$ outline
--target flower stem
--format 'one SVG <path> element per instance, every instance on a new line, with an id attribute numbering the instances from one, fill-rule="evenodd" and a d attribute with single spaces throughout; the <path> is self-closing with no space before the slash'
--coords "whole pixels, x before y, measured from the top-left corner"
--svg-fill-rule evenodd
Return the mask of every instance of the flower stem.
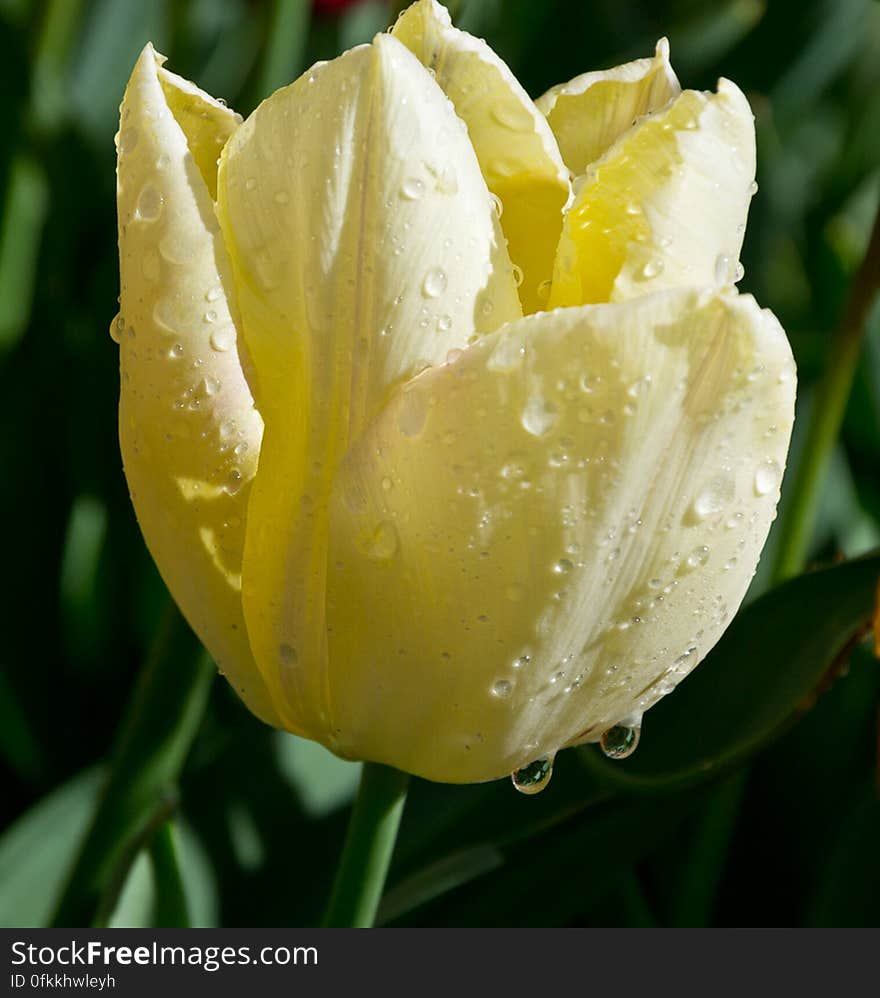
<path id="1" fill-rule="evenodd" d="M 109 776 L 85 840 L 69 876 L 52 922 L 55 926 L 84 927 L 108 917 L 107 902 L 116 886 L 120 885 L 126 868 L 167 817 L 175 784 L 199 726 L 215 669 L 175 607 L 171 604 L 151 650 L 149 660 L 138 681 L 114 748 Z"/>
<path id="2" fill-rule="evenodd" d="M 814 396 L 802 457 L 791 487 L 791 504 L 780 525 L 781 533 L 773 574 L 776 583 L 798 574 L 805 565 L 822 490 L 832 452 L 839 434 L 855 374 L 867 321 L 880 286 L 880 209 L 878 209 L 866 254 L 853 282 L 842 318 L 832 335 L 827 362 Z"/>
<path id="3" fill-rule="evenodd" d="M 409 775 L 380 764 L 366 762 L 363 767 L 359 790 L 354 804 L 344 847 L 324 921 L 326 927 L 372 927 L 383 890 L 405 802 Z"/>
<path id="4" fill-rule="evenodd" d="M 154 923 L 156 927 L 189 927 L 190 921 L 185 885 L 182 879 L 173 825 L 171 821 L 166 821 L 156 832 L 150 847 L 150 853 L 156 886 L 156 907 L 154 915 Z"/>

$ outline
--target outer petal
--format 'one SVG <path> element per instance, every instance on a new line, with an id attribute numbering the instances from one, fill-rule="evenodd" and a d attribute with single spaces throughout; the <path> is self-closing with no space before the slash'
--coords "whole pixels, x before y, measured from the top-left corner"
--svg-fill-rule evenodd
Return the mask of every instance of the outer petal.
<path id="1" fill-rule="evenodd" d="M 561 212 L 570 195 L 568 174 L 549 126 L 504 62 L 481 40 L 453 27 L 447 10 L 434 0 L 419 0 L 403 12 L 393 28 L 393 35 L 405 44 L 432 73 L 466 125 L 488 187 L 503 204 L 502 224 L 512 260 L 524 274 L 519 294 L 526 314 L 547 306 L 546 285 L 552 275 L 553 261 L 561 227 Z"/>
<path id="2" fill-rule="evenodd" d="M 262 429 L 236 350 L 236 328 L 230 308 L 230 269 L 210 198 L 210 155 L 214 156 L 239 123 L 237 116 L 188 84 L 158 68 L 162 61 L 148 45 L 136 64 L 122 104 L 118 168 L 118 203 L 122 309 L 110 330 L 121 345 L 120 439 L 126 475 L 144 538 L 174 598 L 222 670 L 254 712 L 271 723 L 278 721 L 250 652 L 241 607 L 241 564 L 248 496 L 259 453 Z"/>
<path id="3" fill-rule="evenodd" d="M 794 367 L 787 340 L 777 321 L 748 295 L 674 289 L 621 305 L 591 306 L 533 315 L 480 342 L 448 366 L 427 371 L 400 390 L 347 458 L 333 495 L 328 603 L 333 711 L 345 750 L 438 780 L 461 783 L 496 778 L 576 740 L 597 740 L 604 729 L 647 708 L 684 676 L 715 643 L 743 598 L 774 513 L 793 419 Z"/>
<path id="4" fill-rule="evenodd" d="M 556 261 L 550 302 L 552 306 L 623 300 L 660 288 L 713 283 L 728 284 L 738 278 L 738 261 L 755 174 L 755 144 L 753 116 L 746 99 L 734 83 L 721 79 L 716 94 L 686 90 L 668 107 L 629 130 L 588 170 L 566 215 Z"/>
<path id="5" fill-rule="evenodd" d="M 392 386 L 486 331 L 521 314 L 511 267 L 488 192 L 467 137 L 448 100 L 416 59 L 397 40 L 382 34 L 372 43 L 317 68 L 264 102 L 228 144 L 220 167 L 218 212 L 235 265 L 244 332 L 254 363 L 266 433 L 250 507 L 244 567 L 244 607 L 257 661 L 290 723 L 327 742 L 330 724 L 325 695 L 324 583 L 326 568 L 326 504 L 337 463 L 352 439 L 376 412 Z"/>
<path id="6" fill-rule="evenodd" d="M 681 88 L 669 62 L 669 45 L 666 37 L 657 42 L 654 58 L 641 59 L 604 71 L 585 73 L 564 84 L 553 87 L 536 101 L 536 106 L 546 116 L 556 138 L 566 166 L 576 175 L 583 174 L 590 163 L 597 159 L 642 116 L 657 111 L 680 94 Z"/>

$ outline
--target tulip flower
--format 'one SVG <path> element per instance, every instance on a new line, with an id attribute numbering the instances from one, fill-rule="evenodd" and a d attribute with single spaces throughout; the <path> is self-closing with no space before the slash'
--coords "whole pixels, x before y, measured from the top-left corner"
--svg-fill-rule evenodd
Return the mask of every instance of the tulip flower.
<path id="1" fill-rule="evenodd" d="M 775 513 L 792 425 L 796 375 L 788 341 L 776 318 L 734 287 L 755 172 L 754 118 L 740 89 L 723 79 L 715 92 L 681 91 L 663 39 L 652 57 L 556 86 L 534 104 L 489 45 L 454 28 L 443 6 L 418 0 L 386 34 L 312 69 L 265 100 L 247 120 L 166 68 L 149 45 L 134 68 L 121 109 L 118 174 L 121 310 L 111 330 L 121 352 L 120 438 L 126 474 L 144 538 L 175 600 L 244 702 L 262 720 L 322 743 L 340 756 L 381 762 L 437 781 L 470 782 L 499 778 L 622 725 L 632 729 L 713 647 L 743 600 Z"/>

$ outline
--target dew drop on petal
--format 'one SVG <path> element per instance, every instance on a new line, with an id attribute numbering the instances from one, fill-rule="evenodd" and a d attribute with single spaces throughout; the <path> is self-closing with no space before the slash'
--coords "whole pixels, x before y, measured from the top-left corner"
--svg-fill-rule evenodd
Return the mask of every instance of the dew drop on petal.
<path id="1" fill-rule="evenodd" d="M 295 648 L 291 645 L 287 643 L 281 643 L 279 646 L 279 660 L 282 666 L 287 667 L 291 667 L 296 665 L 298 661 L 298 654 Z"/>
<path id="2" fill-rule="evenodd" d="M 425 184 L 420 178 L 408 178 L 403 183 L 401 189 L 401 197 L 407 200 L 418 200 L 424 195 L 425 189 Z"/>
<path id="3" fill-rule="evenodd" d="M 600 746 L 603 753 L 608 758 L 618 760 L 628 758 L 636 749 L 640 739 L 640 727 L 634 727 L 618 724 L 604 732 L 600 739 Z"/>
<path id="4" fill-rule="evenodd" d="M 732 479 L 722 476 L 717 476 L 707 483 L 700 491 L 695 498 L 692 507 L 695 517 L 700 520 L 721 512 L 725 509 L 735 496 L 735 484 Z"/>
<path id="5" fill-rule="evenodd" d="M 540 758 L 514 772 L 511 776 L 514 787 L 520 792 L 527 795 L 534 795 L 545 789 L 551 779 L 553 770 L 553 756 Z"/>
<path id="6" fill-rule="evenodd" d="M 164 200 L 157 188 L 152 184 L 148 183 L 141 190 L 136 206 L 137 217 L 145 221 L 153 221 L 158 217 L 161 212 Z"/>
<path id="7" fill-rule="evenodd" d="M 219 352 L 223 352 L 227 351 L 233 347 L 236 337 L 234 327 L 226 327 L 212 332 L 210 336 L 210 344 L 213 349 Z"/>
<path id="8" fill-rule="evenodd" d="M 522 425 L 527 432 L 534 436 L 543 436 L 555 425 L 558 415 L 558 408 L 551 402 L 546 401 L 540 397 L 536 396 L 529 399 L 524 408 L 521 418 Z"/>
<path id="9" fill-rule="evenodd" d="M 110 337 L 115 343 L 120 344 L 125 327 L 125 320 L 121 313 L 115 316 L 110 325 L 109 330 Z"/>
<path id="10" fill-rule="evenodd" d="M 447 287 L 447 276 L 443 269 L 434 267 L 430 269 L 425 276 L 422 286 L 422 292 L 425 297 L 430 298 L 436 298 L 443 294 Z"/>
<path id="11" fill-rule="evenodd" d="M 364 539 L 360 546 L 366 556 L 375 561 L 390 561 L 396 553 L 398 548 L 398 536 L 397 531 L 393 523 L 389 521 L 381 521 L 369 536 Z"/>
<path id="12" fill-rule="evenodd" d="M 782 474 L 779 464 L 773 459 L 767 459 L 760 464 L 755 473 L 754 484 L 754 488 L 756 495 L 761 496 L 768 494 L 778 487 L 781 480 Z"/>
<path id="13" fill-rule="evenodd" d="M 506 699 L 510 697 L 513 686 L 511 682 L 507 680 L 501 679 L 495 682 L 491 688 L 491 692 L 494 697 L 500 699 Z"/>

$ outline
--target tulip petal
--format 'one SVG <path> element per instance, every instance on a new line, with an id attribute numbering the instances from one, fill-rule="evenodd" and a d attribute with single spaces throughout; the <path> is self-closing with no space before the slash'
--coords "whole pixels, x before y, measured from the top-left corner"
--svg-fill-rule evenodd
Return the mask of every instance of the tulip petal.
<path id="1" fill-rule="evenodd" d="M 441 781 L 466 782 L 497 778 L 568 744 L 592 739 L 625 718 L 633 723 L 711 649 L 744 596 L 775 511 L 793 418 L 794 364 L 786 338 L 776 319 L 746 295 L 677 288 L 625 303 L 564 309 L 523 318 L 465 351 L 454 363 L 425 372 L 398 391 L 346 458 L 333 495 L 328 600 L 332 710 L 345 750 Z"/>
<path id="2" fill-rule="evenodd" d="M 746 98 L 732 82 L 721 79 L 716 94 L 686 90 L 662 111 L 643 119 L 620 138 L 603 157 L 589 167 L 565 216 L 555 267 L 550 301 L 551 307 L 609 301 L 622 301 L 662 288 L 689 285 L 731 284 L 739 278 L 738 261 L 755 174 L 755 142 L 753 116 Z"/>
<path id="3" fill-rule="evenodd" d="M 316 68 L 263 103 L 227 145 L 220 166 L 218 212 L 234 264 L 244 333 L 254 364 L 261 413 L 266 425 L 259 475 L 251 497 L 244 565 L 243 599 L 252 647 L 264 676 L 292 721 L 326 742 L 330 722 L 325 701 L 324 579 L 326 568 L 326 504 L 338 460 L 393 387 L 483 333 L 521 315 L 513 273 L 491 200 L 463 126 L 432 78 L 404 46 L 386 34 Z"/>
<path id="4" fill-rule="evenodd" d="M 576 176 L 584 173 L 588 165 L 606 152 L 616 140 L 634 125 L 637 119 L 660 109 L 680 94 L 681 88 L 669 62 L 669 45 L 666 38 L 658 40 L 654 57 L 636 60 L 606 71 L 589 72 L 550 89 L 536 101 L 536 106 L 546 117 L 555 136 L 565 164 Z"/>
<path id="5" fill-rule="evenodd" d="M 525 314 L 546 307 L 546 288 L 552 275 L 553 261 L 561 227 L 561 213 L 570 195 L 568 173 L 548 124 L 506 65 L 485 42 L 453 27 L 448 11 L 435 0 L 419 0 L 401 13 L 391 33 L 408 47 L 433 74 L 438 84 L 452 101 L 459 117 L 465 122 L 488 187 L 503 205 L 502 225 L 512 261 L 521 269 L 523 278 L 519 293 Z"/>
<path id="6" fill-rule="evenodd" d="M 163 60 L 148 45 L 136 64 L 123 99 L 119 139 L 118 186 L 121 310 L 110 331 L 121 347 L 120 439 L 126 475 L 143 535 L 169 589 L 198 636 L 253 712 L 271 723 L 278 721 L 250 652 L 241 605 L 240 578 L 248 495 L 259 455 L 262 429 L 236 350 L 236 330 L 229 297 L 231 275 L 205 175 L 217 151 L 237 126 L 237 116 L 159 68 Z"/>

